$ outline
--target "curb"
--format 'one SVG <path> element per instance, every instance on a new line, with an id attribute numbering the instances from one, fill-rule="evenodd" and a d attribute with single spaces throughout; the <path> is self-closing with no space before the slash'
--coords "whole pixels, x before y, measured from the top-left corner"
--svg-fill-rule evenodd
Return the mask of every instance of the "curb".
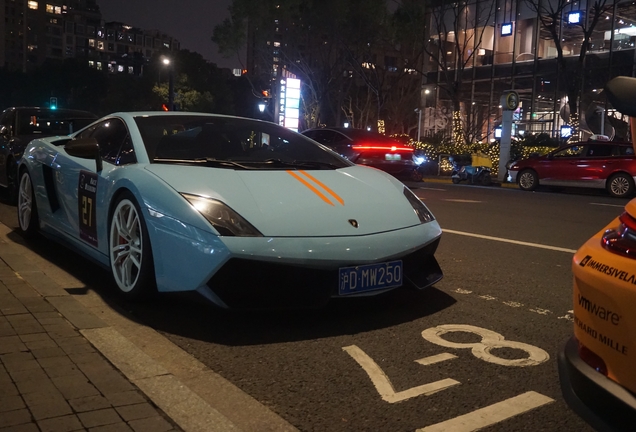
<path id="1" fill-rule="evenodd" d="M 256 400 L 194 358 L 153 329 L 127 318 L 125 312 L 113 309 L 96 293 L 72 276 L 29 249 L 22 237 L 0 222 L 0 341 L 13 343 L 0 343 L 0 399 L 4 400 L 7 385 L 16 390 L 10 394 L 15 405 L 10 407 L 0 407 L 0 428 L 29 427 L 29 423 L 37 430 L 72 430 L 102 426 L 118 430 L 154 431 L 182 430 L 186 432 L 263 431 L 298 431 L 293 426 Z M 62 327 L 47 327 L 47 320 L 66 325 L 66 333 L 79 343 L 82 339 L 85 352 L 75 357 L 57 348 L 61 355 L 71 358 L 55 357 L 57 363 L 45 362 L 36 355 L 37 350 L 23 339 L 42 338 Z M 40 399 L 40 405 L 32 406 L 33 393 L 39 388 L 29 389 L 19 382 L 21 364 L 9 365 L 13 357 L 25 358 L 34 356 L 28 367 L 43 368 L 43 380 L 53 380 L 52 392 L 60 396 L 56 399 Z M 132 409 L 115 405 L 108 391 L 116 379 L 139 394 Z M 61 374 L 62 367 L 70 368 L 76 381 L 72 385 L 80 389 L 68 390 L 54 378 Z M 104 369 L 107 364 L 111 371 L 108 380 L 82 362 L 88 355 Z M 139 410 L 153 407 L 140 397 L 141 393 L 159 409 L 150 422 Z M 93 408 L 82 411 L 76 404 L 87 397 L 92 398 Z M 30 327 L 20 330 L 15 323 L 28 320 Z M 46 418 L 41 418 L 40 411 L 47 411 Z M 46 316 L 39 314 L 38 310 L 46 310 Z M 94 399 L 102 404 L 95 405 Z"/>
<path id="2" fill-rule="evenodd" d="M 432 183 L 449 184 L 453 184 L 450 177 L 424 177 L 421 182 L 424 183 Z M 495 187 L 499 187 L 513 189 L 520 189 L 516 183 L 511 183 L 505 182 L 501 183 L 497 181 L 493 181 L 490 186 Z M 459 185 L 468 185 L 468 183 L 462 182 L 464 183 L 459 183 Z"/>

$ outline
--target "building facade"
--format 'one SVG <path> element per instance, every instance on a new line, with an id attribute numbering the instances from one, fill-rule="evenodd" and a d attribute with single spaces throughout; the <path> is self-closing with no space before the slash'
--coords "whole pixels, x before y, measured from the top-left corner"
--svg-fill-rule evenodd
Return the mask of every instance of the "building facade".
<path id="1" fill-rule="evenodd" d="M 632 0 L 605 1 L 533 0 L 470 0 L 448 8 L 442 0 L 429 10 L 427 24 L 429 35 L 422 98 L 425 114 L 422 125 L 423 136 L 442 131 L 451 133 L 451 114 L 461 108 L 463 123 L 480 130 L 474 136 L 492 140 L 501 120 L 500 97 L 505 90 L 516 90 L 520 97 L 520 106 L 514 115 L 514 134 L 545 133 L 558 138 L 562 126 L 575 123 L 584 134 L 603 133 L 619 137 L 626 136 L 626 123 L 620 114 L 613 111 L 601 93 L 607 80 L 619 75 L 634 76 L 636 69 L 636 3 Z"/>
<path id="2" fill-rule="evenodd" d="M 92 67 L 112 73 L 129 73 L 138 75 L 142 73 L 144 61 L 157 52 L 178 51 L 181 47 L 179 41 L 157 30 L 144 30 L 117 22 L 104 22 L 96 0 L 66 0 L 62 1 L 18 0 L 2 0 L 0 11 L 0 66 L 9 70 L 27 72 L 35 69 L 48 59 L 61 60 L 68 58 L 82 58 Z"/>

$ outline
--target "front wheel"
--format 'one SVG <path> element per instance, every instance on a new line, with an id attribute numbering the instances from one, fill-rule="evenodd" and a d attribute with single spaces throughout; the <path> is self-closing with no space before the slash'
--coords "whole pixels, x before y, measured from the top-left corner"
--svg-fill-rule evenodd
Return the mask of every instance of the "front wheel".
<path id="1" fill-rule="evenodd" d="M 519 173 L 518 180 L 518 184 L 521 189 L 527 191 L 534 191 L 538 187 L 539 183 L 538 175 L 532 170 L 526 170 Z"/>
<path id="2" fill-rule="evenodd" d="M 413 170 L 412 170 L 409 176 L 409 180 L 411 181 L 418 182 L 422 181 L 423 176 L 419 169 L 415 169 Z"/>
<path id="3" fill-rule="evenodd" d="M 18 188 L 17 207 L 19 229 L 22 235 L 26 238 L 32 238 L 37 235 L 39 228 L 39 220 L 36 202 L 33 188 L 31 178 L 27 170 L 23 170 Z"/>
<path id="4" fill-rule="evenodd" d="M 460 183 L 461 179 L 459 178 L 452 178 L 452 182 L 453 184 L 457 184 Z"/>
<path id="5" fill-rule="evenodd" d="M 481 176 L 480 183 L 485 186 L 487 186 L 491 184 L 492 183 L 492 179 L 490 173 L 491 172 L 483 172 Z"/>
<path id="6" fill-rule="evenodd" d="M 146 297 L 154 291 L 155 283 L 153 257 L 147 229 L 140 208 L 131 192 L 126 191 L 119 197 L 110 218 L 109 243 L 109 252 L 112 275 L 121 293 L 133 301 Z"/>
<path id="7" fill-rule="evenodd" d="M 630 196 L 634 193 L 634 181 L 632 177 L 626 174 L 622 173 L 618 173 L 610 178 L 607 184 L 607 189 L 611 196 L 622 198 Z"/>

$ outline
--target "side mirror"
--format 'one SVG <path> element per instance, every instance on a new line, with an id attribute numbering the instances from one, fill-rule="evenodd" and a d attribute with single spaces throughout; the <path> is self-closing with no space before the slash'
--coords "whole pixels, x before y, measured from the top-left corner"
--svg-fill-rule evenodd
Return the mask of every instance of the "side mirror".
<path id="1" fill-rule="evenodd" d="M 9 138 L 10 132 L 9 128 L 4 125 L 0 125 L 0 136 L 7 138 Z"/>
<path id="2" fill-rule="evenodd" d="M 68 141 L 65 146 L 65 149 L 68 154 L 72 156 L 84 159 L 94 159 L 96 162 L 96 172 L 102 171 L 103 167 L 101 157 L 99 151 L 99 145 L 96 139 L 92 138 L 80 138 Z"/>

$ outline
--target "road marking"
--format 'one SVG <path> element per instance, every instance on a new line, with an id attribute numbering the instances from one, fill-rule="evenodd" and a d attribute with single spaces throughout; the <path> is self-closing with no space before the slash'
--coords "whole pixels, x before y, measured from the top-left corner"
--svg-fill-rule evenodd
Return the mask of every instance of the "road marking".
<path id="1" fill-rule="evenodd" d="M 453 359 L 458 357 L 456 355 L 449 353 L 443 353 L 435 355 L 416 360 L 414 361 L 422 365 L 430 365 L 444 361 Z"/>
<path id="2" fill-rule="evenodd" d="M 456 199 L 444 199 L 444 201 L 454 202 L 465 203 L 480 203 L 483 201 L 474 200 Z"/>
<path id="3" fill-rule="evenodd" d="M 564 319 L 569 321 L 573 321 L 573 310 L 570 310 L 563 316 L 558 317 L 558 319 Z"/>
<path id="4" fill-rule="evenodd" d="M 534 391 L 530 391 L 505 400 L 443 422 L 422 428 L 417 430 L 417 432 L 469 432 L 478 430 L 495 424 L 553 402 L 555 400 Z"/>
<path id="5" fill-rule="evenodd" d="M 423 187 L 417 187 L 417 189 L 421 190 L 425 190 L 442 191 L 446 192 L 446 189 L 435 188 Z"/>
<path id="6" fill-rule="evenodd" d="M 537 313 L 537 314 L 546 315 L 550 314 L 551 312 L 550 310 L 539 308 L 530 308 L 529 311 Z"/>
<path id="7" fill-rule="evenodd" d="M 461 294 L 470 294 L 473 292 L 469 290 L 464 290 L 459 288 L 454 291 Z"/>
<path id="8" fill-rule="evenodd" d="M 602 203 L 590 203 L 590 205 L 604 206 L 615 207 L 623 208 L 625 206 L 623 205 L 610 204 Z"/>
<path id="9" fill-rule="evenodd" d="M 487 300 L 496 300 L 496 297 L 495 297 L 488 295 L 480 295 L 477 297 Z"/>
<path id="10" fill-rule="evenodd" d="M 570 253 L 574 254 L 576 251 L 575 249 L 571 249 L 552 246 L 514 240 L 471 233 L 446 229 L 442 229 L 442 231 L 447 233 L 460 235 L 484 239 L 508 243 L 550 250 Z"/>
<path id="11" fill-rule="evenodd" d="M 367 374 L 383 400 L 390 403 L 394 403 L 422 395 L 429 395 L 456 385 L 461 383 L 449 378 L 422 385 L 398 392 L 396 392 L 392 384 L 387 376 L 379 366 L 363 351 L 358 347 L 354 345 L 341 348 L 346 352 L 360 365 Z"/>
<path id="12" fill-rule="evenodd" d="M 503 301 L 502 303 L 505 305 L 512 307 L 519 308 L 517 307 L 522 307 L 523 305 L 522 303 L 511 301 Z"/>
<path id="13" fill-rule="evenodd" d="M 446 325 L 441 325 L 424 330 L 421 335 L 426 340 L 437 345 L 449 348 L 466 349 L 471 349 L 471 353 L 476 357 L 484 361 L 502 366 L 519 367 L 535 366 L 543 363 L 550 359 L 549 354 L 541 348 L 518 341 L 506 340 L 504 336 L 494 331 L 471 325 L 450 324 Z M 454 332 L 474 333 L 481 337 L 481 342 L 473 343 L 454 342 L 446 340 L 441 336 Z M 527 357 L 515 359 L 508 359 L 500 357 L 490 351 L 499 348 L 509 348 L 521 350 L 527 352 Z"/>

